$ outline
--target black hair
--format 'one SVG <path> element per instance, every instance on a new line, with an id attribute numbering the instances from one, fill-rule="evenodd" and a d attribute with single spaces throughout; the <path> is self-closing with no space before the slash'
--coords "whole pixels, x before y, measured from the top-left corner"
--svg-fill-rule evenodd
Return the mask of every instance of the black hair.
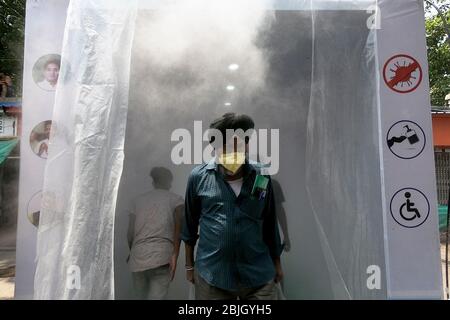
<path id="1" fill-rule="evenodd" d="M 210 129 L 215 129 L 221 132 L 223 138 L 227 137 L 226 136 L 226 131 L 230 129 L 235 130 L 235 131 L 240 129 L 246 132 L 247 130 L 254 129 L 255 125 L 251 117 L 243 114 L 241 115 L 233 113 L 226 113 L 219 118 L 213 121 L 210 125 Z M 209 139 L 211 143 L 215 142 L 215 137 L 210 135 Z M 245 142 L 248 143 L 250 137 L 245 137 Z"/>
<path id="2" fill-rule="evenodd" d="M 167 181 L 169 179 L 170 181 L 173 177 L 173 176 L 170 170 L 164 167 L 155 167 L 151 169 L 150 175 L 155 182 Z"/>
<path id="3" fill-rule="evenodd" d="M 53 59 L 51 59 L 47 61 L 44 65 L 44 69 L 47 68 L 48 65 L 50 64 L 54 64 L 58 66 L 58 70 L 60 67 L 61 61 L 59 59 L 55 58 Z"/>

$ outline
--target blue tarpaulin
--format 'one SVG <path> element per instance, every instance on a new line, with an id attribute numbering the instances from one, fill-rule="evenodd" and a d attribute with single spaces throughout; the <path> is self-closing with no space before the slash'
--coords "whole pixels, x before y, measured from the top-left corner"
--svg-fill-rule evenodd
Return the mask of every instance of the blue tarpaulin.
<path id="1" fill-rule="evenodd" d="M 17 139 L 11 139 L 13 140 L 8 140 L 0 141 L 0 164 L 4 164 L 3 163 L 7 158 L 11 152 L 17 144 L 19 140 Z"/>
<path id="2" fill-rule="evenodd" d="M 0 107 L 21 107 L 22 103 L 21 100 L 15 99 L 3 99 L 1 100 L 0 101 Z"/>
<path id="3" fill-rule="evenodd" d="M 439 228 L 442 232 L 447 226 L 447 218 L 448 208 L 449 207 L 440 205 L 438 208 L 439 216 Z"/>

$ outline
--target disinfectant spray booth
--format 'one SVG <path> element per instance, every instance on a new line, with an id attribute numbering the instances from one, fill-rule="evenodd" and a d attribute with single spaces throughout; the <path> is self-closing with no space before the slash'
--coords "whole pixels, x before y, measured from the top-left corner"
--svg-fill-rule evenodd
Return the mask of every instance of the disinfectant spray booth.
<path id="1" fill-rule="evenodd" d="M 281 299 L 441 299 L 442 293 L 436 190 L 433 153 L 423 0 L 263 0 L 237 1 L 77 0 L 29 0 L 27 4 L 20 190 L 17 253 L 16 299 L 135 299 L 128 255 L 127 231 L 134 199 L 154 187 L 153 168 L 163 168 L 171 176 L 170 192 L 184 199 L 190 170 L 212 158 L 206 133 L 212 121 L 227 112 L 249 115 L 255 121 L 255 159 L 270 168 L 281 240 L 284 245 L 281 260 L 285 276 L 279 287 Z M 169 288 L 168 299 L 191 299 L 195 288 L 186 280 L 183 243 L 175 277 Z"/>

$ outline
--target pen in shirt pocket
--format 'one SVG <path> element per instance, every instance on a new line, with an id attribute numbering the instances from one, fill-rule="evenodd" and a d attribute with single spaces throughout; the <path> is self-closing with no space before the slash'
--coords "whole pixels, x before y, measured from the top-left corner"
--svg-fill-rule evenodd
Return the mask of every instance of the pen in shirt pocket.
<path id="1" fill-rule="evenodd" d="M 255 198 L 259 200 L 261 200 L 265 199 L 267 192 L 267 188 L 269 180 L 267 177 L 258 174 L 255 179 L 252 190 L 251 195 Z"/>

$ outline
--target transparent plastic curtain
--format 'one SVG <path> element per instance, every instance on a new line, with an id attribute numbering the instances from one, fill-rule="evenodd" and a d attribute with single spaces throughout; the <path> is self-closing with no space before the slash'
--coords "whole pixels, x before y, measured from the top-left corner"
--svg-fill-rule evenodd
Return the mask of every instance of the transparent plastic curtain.
<path id="1" fill-rule="evenodd" d="M 130 56 L 138 1 L 106 0 L 77 0 L 70 3 L 66 25 L 59 85 L 57 89 L 48 159 L 46 169 L 37 248 L 37 268 L 35 276 L 34 299 L 114 299 L 113 264 L 113 250 L 114 220 L 117 191 L 122 171 L 124 141 L 128 101 Z"/>
<path id="2" fill-rule="evenodd" d="M 378 95 L 376 30 L 362 27 L 367 20 L 354 21 L 351 12 L 344 12 L 340 15 L 332 17 L 313 11 L 313 51 L 311 95 L 308 119 L 307 149 L 306 156 L 306 186 L 314 217 L 317 224 L 322 249 L 327 265 L 334 297 L 338 299 L 355 299 L 386 298 L 386 289 L 383 284 L 381 290 L 369 290 L 367 283 L 369 266 L 380 267 L 381 274 L 385 274 L 381 184 L 378 121 Z M 359 1 L 348 1 L 356 5 Z"/>

